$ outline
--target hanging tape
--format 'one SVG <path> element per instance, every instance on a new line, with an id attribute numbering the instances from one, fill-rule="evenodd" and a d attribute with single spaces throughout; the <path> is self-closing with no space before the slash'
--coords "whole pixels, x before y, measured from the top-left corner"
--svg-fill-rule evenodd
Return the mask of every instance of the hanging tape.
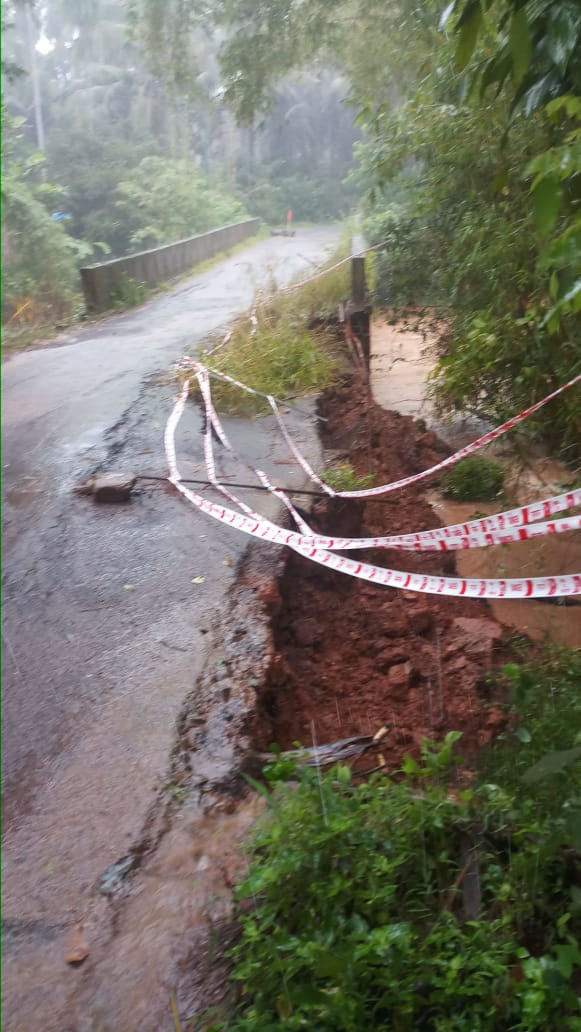
<path id="1" fill-rule="evenodd" d="M 285 544 L 312 561 L 342 573 L 380 585 L 433 594 L 486 598 L 523 598 L 562 597 L 581 594 L 581 574 L 519 579 L 477 579 L 455 578 L 416 574 L 383 568 L 372 564 L 357 562 L 325 550 L 304 544 L 299 535 L 288 532 L 256 514 L 244 515 L 211 502 L 182 485 L 175 452 L 175 432 L 184 410 L 190 388 L 187 380 L 166 424 L 164 442 L 170 475 L 169 479 L 180 493 L 199 509 L 218 521 L 231 526 L 248 535 L 277 544 Z"/>

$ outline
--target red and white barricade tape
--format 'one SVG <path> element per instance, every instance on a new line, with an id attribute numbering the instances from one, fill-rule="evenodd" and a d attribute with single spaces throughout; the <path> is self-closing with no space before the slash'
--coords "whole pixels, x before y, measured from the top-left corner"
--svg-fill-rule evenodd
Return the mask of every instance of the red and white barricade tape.
<path id="1" fill-rule="evenodd" d="M 285 530 L 249 510 L 247 515 L 238 513 L 212 502 L 193 492 L 182 483 L 177 463 L 175 447 L 175 432 L 184 410 L 190 383 L 186 382 L 166 425 L 164 440 L 171 482 L 192 504 L 218 521 L 231 526 L 251 536 L 277 544 L 285 544 L 312 561 L 337 571 L 380 585 L 421 592 L 457 596 L 488 598 L 560 597 L 581 594 L 581 574 L 521 579 L 475 579 L 453 578 L 407 573 L 358 562 L 311 545 L 309 538 Z"/>
<path id="2" fill-rule="evenodd" d="M 224 446 L 233 453 L 233 450 L 213 405 L 208 376 L 205 368 L 201 365 L 196 370 L 196 375 L 204 404 L 206 420 L 205 424 L 204 443 L 205 460 L 208 479 L 217 490 L 239 507 L 241 511 L 254 518 L 258 516 L 250 507 L 221 484 L 216 477 L 211 427 L 213 426 L 219 439 Z M 249 467 L 264 487 L 281 501 L 291 513 L 295 521 L 303 533 L 310 536 L 312 532 L 283 491 L 273 485 L 263 471 Z M 186 383 L 186 398 L 188 387 Z"/>
<path id="3" fill-rule="evenodd" d="M 528 408 L 464 447 L 434 466 L 421 472 L 384 485 L 351 491 L 335 491 L 327 485 L 323 483 L 294 444 L 286 428 L 276 401 L 271 395 L 258 391 L 223 373 L 205 366 L 209 375 L 230 383 L 247 393 L 265 398 L 273 409 L 280 427 L 284 432 L 285 439 L 291 448 L 295 457 L 311 480 L 332 496 L 343 498 L 368 498 L 385 494 L 421 481 L 455 464 L 464 458 L 477 452 L 490 443 L 517 426 L 545 405 L 567 390 L 581 382 L 581 373 L 577 376 Z M 184 358 L 185 365 L 199 367 L 200 363 Z"/>
<path id="4" fill-rule="evenodd" d="M 530 525 L 532 521 L 549 510 L 551 514 L 581 504 L 581 489 L 503 513 L 462 524 L 411 534 L 384 536 L 365 538 L 342 538 L 313 535 L 282 490 L 273 486 L 262 471 L 249 467 L 267 489 L 279 497 L 309 540 L 301 542 L 314 547 L 340 551 L 372 548 L 420 551 L 448 551 L 493 546 L 577 530 L 581 527 L 581 514 L 564 519 Z M 205 408 L 207 431 L 211 421 L 222 444 L 233 451 L 212 402 L 210 385 L 207 371 L 202 363 L 192 363 L 201 391 Z M 227 497 L 248 513 L 252 511 L 229 492 L 221 488 L 216 479 L 210 436 L 206 432 L 205 449 L 210 448 L 211 459 L 206 464 L 209 480 Z"/>

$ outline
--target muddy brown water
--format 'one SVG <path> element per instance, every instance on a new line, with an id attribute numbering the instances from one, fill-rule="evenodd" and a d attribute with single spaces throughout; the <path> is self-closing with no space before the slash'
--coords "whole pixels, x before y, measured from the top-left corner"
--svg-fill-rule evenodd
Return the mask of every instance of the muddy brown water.
<path id="1" fill-rule="evenodd" d="M 404 321 L 393 322 L 389 312 L 374 315 L 372 330 L 372 389 L 374 400 L 383 407 L 422 418 L 454 451 L 464 446 L 491 428 L 478 419 L 460 416 L 449 422 L 437 417 L 430 399 L 428 382 L 437 360 L 436 335 L 428 320 L 411 316 Z M 558 461 L 537 452 L 528 457 L 526 464 L 519 463 L 511 451 L 509 438 L 502 438 L 481 453 L 499 459 L 507 469 L 507 497 L 495 504 L 454 502 L 444 498 L 434 489 L 428 496 L 441 524 L 453 524 L 474 518 L 477 513 L 488 514 L 562 492 L 572 479 L 571 471 Z M 456 564 L 458 574 L 465 577 L 492 578 L 555 575 L 581 571 L 581 536 L 577 531 L 562 535 L 484 549 L 465 550 L 457 553 Z M 494 600 L 490 604 L 492 614 L 503 626 L 537 640 L 550 640 L 575 648 L 581 648 L 581 607 L 573 604 L 557 606 L 535 601 Z"/>

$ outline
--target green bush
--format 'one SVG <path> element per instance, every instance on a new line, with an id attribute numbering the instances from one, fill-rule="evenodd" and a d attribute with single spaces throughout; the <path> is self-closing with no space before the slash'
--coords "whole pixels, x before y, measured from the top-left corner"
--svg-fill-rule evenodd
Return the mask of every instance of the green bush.
<path id="1" fill-rule="evenodd" d="M 480 754 L 480 767 L 483 779 L 490 778 L 510 792 L 523 792 L 523 786 L 528 786 L 535 814 L 546 817 L 559 827 L 559 834 L 569 834 L 576 848 L 581 851 L 581 679 L 581 651 L 552 646 L 538 658 L 533 661 L 505 666 L 501 674 L 491 678 L 507 691 L 509 696 L 509 711 L 512 715 L 511 728 L 499 737 L 492 748 Z"/>
<path id="2" fill-rule="evenodd" d="M 373 473 L 365 475 L 357 475 L 353 467 L 350 463 L 344 463 L 332 468 L 325 470 L 321 475 L 322 479 L 331 487 L 336 491 L 345 491 L 360 490 L 372 487 L 376 476 Z"/>
<path id="3" fill-rule="evenodd" d="M 150 289 L 146 283 L 140 282 L 124 273 L 121 283 L 115 291 L 112 296 L 113 307 L 120 309 L 125 309 L 133 307 L 143 303 L 149 295 Z"/>
<path id="4" fill-rule="evenodd" d="M 459 97 L 455 71 L 444 41 L 440 40 L 438 73 L 423 79 L 412 98 L 398 108 L 382 110 L 376 129 L 358 148 L 362 164 L 379 182 L 371 200 L 366 229 L 373 243 L 387 242 L 378 260 L 377 303 L 401 306 L 412 304 L 438 305 L 446 310 L 440 341 L 440 358 L 433 380 L 433 393 L 441 410 L 448 413 L 459 407 L 497 424 L 544 396 L 581 371 L 581 352 L 578 345 L 580 318 L 578 293 L 565 275 L 566 267 L 579 265 L 579 242 L 572 229 L 563 233 L 567 220 L 564 209 L 552 235 L 543 240 L 535 227 L 530 193 L 532 173 L 558 179 L 558 162 L 566 170 L 573 163 L 573 145 L 551 147 L 564 131 L 548 118 L 511 117 L 506 99 L 473 103 Z M 578 457 L 581 438 L 581 411 L 578 388 L 527 421 L 523 433 L 542 436 L 555 450 L 571 461 Z M 555 299 L 566 282 L 570 291 L 554 306 Z M 553 266 L 556 270 L 550 284 L 547 270 Z M 541 161 L 539 153 L 553 158 Z"/>
<path id="5" fill-rule="evenodd" d="M 450 733 L 440 748 L 425 740 L 420 763 L 406 759 L 398 779 L 377 778 L 354 786 L 349 768 L 339 767 L 319 778 L 314 770 L 298 773 L 298 786 L 277 785 L 252 840 L 250 869 L 238 892 L 241 939 L 231 952 L 237 997 L 233 1012 L 212 1027 L 232 1030 L 314 1029 L 331 1032 L 374 1030 L 519 1031 L 581 1029 L 580 1006 L 572 986 L 572 976 L 581 961 L 571 910 L 572 878 L 569 859 L 551 844 L 546 825 L 519 809 L 517 799 L 494 784 L 450 794 L 445 784 L 458 734 Z M 471 862 L 477 863 L 481 900 L 477 913 L 462 915 L 462 886 Z"/>
<path id="6" fill-rule="evenodd" d="M 247 214 L 242 204 L 232 192 L 215 184 L 191 161 L 155 157 L 145 157 L 135 169 L 131 176 L 118 184 L 115 208 L 126 229 L 132 250 L 143 250 L 201 233 L 244 219 Z"/>
<path id="7" fill-rule="evenodd" d="M 3 222 L 6 252 L 3 271 L 3 320 L 13 318 L 18 322 L 20 311 L 28 324 L 60 320 L 67 317 L 80 286 L 75 251 L 76 242 L 69 238 L 63 228 L 52 219 L 24 182 L 5 181 L 3 188 Z"/>
<path id="8" fill-rule="evenodd" d="M 502 493 L 504 478 L 504 467 L 499 463 L 474 455 L 460 461 L 447 473 L 442 482 L 442 493 L 444 497 L 451 498 L 460 501 L 493 501 Z"/>

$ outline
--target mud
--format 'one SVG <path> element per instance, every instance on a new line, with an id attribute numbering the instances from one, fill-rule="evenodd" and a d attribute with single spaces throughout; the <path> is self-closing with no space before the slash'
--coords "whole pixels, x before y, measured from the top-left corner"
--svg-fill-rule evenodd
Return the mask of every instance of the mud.
<path id="1" fill-rule="evenodd" d="M 388 768 L 398 765 L 404 752 L 416 752 L 423 736 L 440 736 L 450 729 L 463 731 L 463 748 L 469 752 L 485 745 L 505 721 L 501 709 L 483 698 L 481 687 L 486 670 L 505 661 L 508 654 L 501 628 L 484 602 L 416 594 L 375 586 L 318 567 L 294 553 L 288 556 L 278 590 L 278 606 L 273 625 L 275 652 L 262 702 L 263 723 L 259 744 L 263 748 L 273 741 L 285 749 L 297 741 L 309 746 L 353 735 L 373 734 L 387 722 L 393 729 L 380 750 Z M 331 447 L 345 447 L 357 475 L 374 469 L 378 482 L 403 477 L 434 465 L 448 450 L 436 436 L 410 417 L 384 411 L 368 398 L 364 381 L 356 373 L 322 400 L 322 413 L 326 418 L 324 443 Z M 422 489 L 410 487 L 381 502 L 330 501 L 316 510 L 317 525 L 323 533 L 349 536 L 368 536 L 434 528 L 440 524 Z M 454 555 L 439 553 L 401 553 L 376 549 L 364 557 L 380 565 L 427 574 L 455 575 Z"/>
<path id="2" fill-rule="evenodd" d="M 403 319 L 388 311 L 375 313 L 372 322 L 372 348 L 371 383 L 374 400 L 384 407 L 408 415 L 419 416 L 454 450 L 469 443 L 491 427 L 475 417 L 460 413 L 447 422 L 438 417 L 429 394 L 429 379 L 438 358 L 437 343 L 443 324 L 434 314 L 409 312 Z M 484 578 L 537 576 L 577 572 L 581 567 L 581 541 L 578 533 L 573 533 L 491 548 L 464 551 L 457 554 L 457 573 L 465 578 Z M 489 445 L 484 454 L 502 462 L 506 471 L 504 509 L 562 492 L 573 479 L 572 474 L 561 462 L 545 454 L 541 445 L 532 443 L 525 455 L 515 453 L 510 434 Z M 491 603 L 492 615 L 508 630 L 527 635 L 536 641 L 549 640 L 575 648 L 581 647 L 581 607 L 573 602 L 556 607 L 535 601 L 496 600 Z M 476 512 L 486 514 L 498 511 L 500 504 L 450 502 L 433 490 L 428 497 L 443 525 L 462 522 L 474 517 Z"/>

